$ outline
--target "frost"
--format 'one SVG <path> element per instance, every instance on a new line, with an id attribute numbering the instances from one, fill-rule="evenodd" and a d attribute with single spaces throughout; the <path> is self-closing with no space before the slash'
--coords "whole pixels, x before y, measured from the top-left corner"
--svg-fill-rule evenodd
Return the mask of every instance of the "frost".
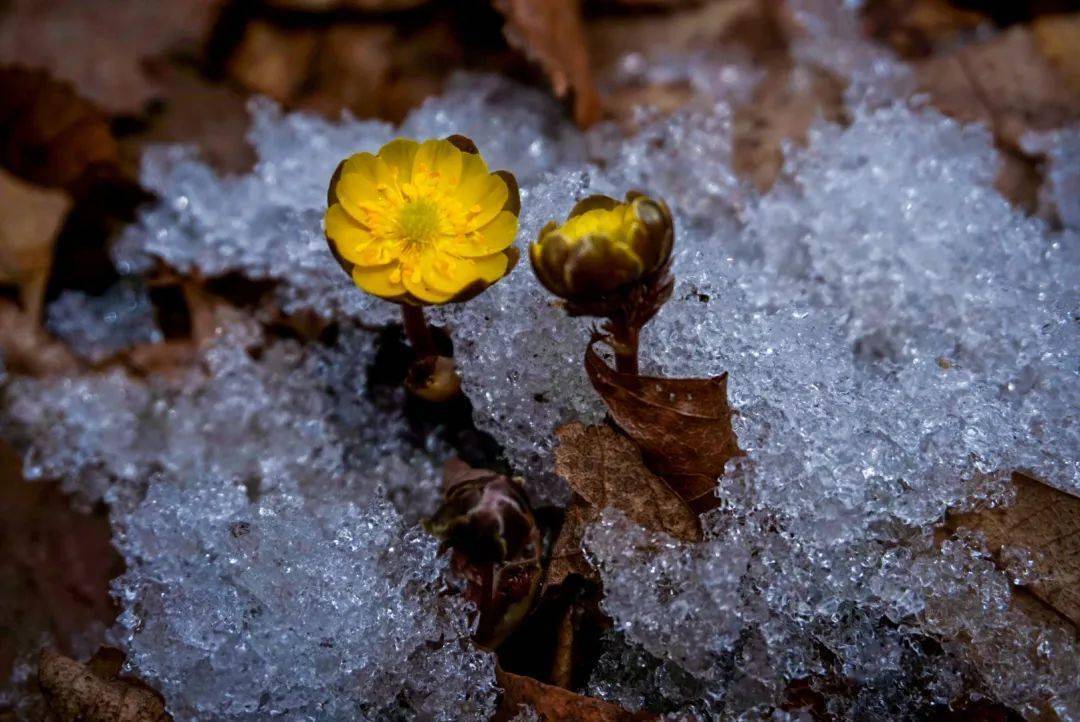
<path id="1" fill-rule="evenodd" d="M 396 308 L 357 293 L 328 255 L 320 226 L 327 179 L 342 156 L 376 148 L 396 135 L 474 137 L 492 167 L 513 170 L 522 188 L 521 247 L 584 195 L 639 188 L 667 199 L 676 218 L 675 293 L 643 335 L 643 366 L 654 373 L 701 376 L 728 371 L 738 439 L 749 456 L 721 480 L 722 507 L 706 519 L 707 542 L 694 547 L 651 535 L 610 512 L 587 535 L 587 550 L 605 580 L 605 608 L 615 622 L 589 689 L 631 707 L 714 718 L 802 719 L 805 712 L 775 710 L 798 688 L 820 696 L 839 719 L 913 719 L 977 693 L 1030 714 L 1047 705 L 1065 720 L 1080 719 L 1076 641 L 1052 623 L 1037 623 L 1017 610 L 1011 586 L 1035 573 L 1020 556 L 998 571 L 978 538 L 961 534 L 935 544 L 933 531 L 947 510 L 1009 503 L 1009 473 L 1022 469 L 1065 491 L 1080 493 L 1076 316 L 1080 268 L 1070 192 L 1075 180 L 1068 134 L 1046 146 L 1062 230 L 1018 213 L 992 187 L 999 160 L 985 128 L 957 124 L 906 96 L 910 74 L 902 64 L 859 40 L 846 15 L 809 0 L 796 8 L 809 30 L 794 52 L 801 62 L 825 65 L 849 80 L 847 126 L 817 123 L 804 150 L 790 150 L 777 186 L 759 196 L 731 170 L 731 105 L 747 85 L 708 77 L 712 58 L 659 71 L 693 74 L 709 101 L 667 119 L 643 117 L 635 136 L 604 126 L 578 134 L 546 97 L 497 78 L 461 77 L 396 128 L 372 121 L 331 123 L 255 103 L 252 137 L 260 161 L 248 175 L 222 178 L 186 149 L 163 149 L 146 157 L 142 179 L 164 200 L 143 213 L 115 251 L 124 273 L 139 273 L 160 262 L 209 277 L 231 273 L 272 280 L 285 313 L 315 311 L 341 328 L 332 344 L 268 341 L 241 322 L 207 351 L 202 367 L 181 379 L 145 381 L 117 371 L 61 381 L 8 380 L 3 431 L 27 449 L 30 475 L 59 478 L 87 502 L 108 499 L 129 571 L 116 588 L 126 610 L 118 630 L 136 672 L 163 686 L 172 709 L 184 717 L 377 717 L 399 703 L 411 714 L 470 718 L 491 704 L 491 661 L 461 645 L 469 624 L 454 595 L 440 595 L 440 562 L 412 525 L 437 496 L 436 465 L 450 452 L 435 441 L 410 439 L 399 396 L 376 403 L 364 383 L 377 344 L 371 327 L 396 320 Z M 494 436 L 539 500 L 565 499 L 566 488 L 552 473 L 553 428 L 567 420 L 598 421 L 604 411 L 581 368 L 590 319 L 568 319 L 523 266 L 473 301 L 431 314 L 449 329 L 477 425 Z"/>
<path id="2" fill-rule="evenodd" d="M 66 291 L 47 307 L 46 328 L 66 343 L 80 357 L 92 363 L 99 363 L 119 351 L 137 344 L 158 342 L 163 338 L 154 316 L 154 310 L 145 287 L 136 279 L 126 279 L 116 283 L 100 296 L 92 296 L 76 291 Z"/>

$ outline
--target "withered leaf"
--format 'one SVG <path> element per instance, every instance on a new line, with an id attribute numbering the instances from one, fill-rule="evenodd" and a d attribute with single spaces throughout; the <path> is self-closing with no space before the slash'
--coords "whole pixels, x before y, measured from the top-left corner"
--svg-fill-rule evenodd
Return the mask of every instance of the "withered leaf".
<path id="1" fill-rule="evenodd" d="M 669 486 L 698 512 L 716 506 L 712 492 L 728 461 L 746 454 L 739 448 L 731 423 L 732 410 L 727 398 L 727 374 L 705 379 L 648 377 L 621 373 L 610 368 L 594 349 L 595 341 L 586 350 L 585 366 L 591 382 L 606 404 L 614 421 L 638 446 L 649 469 L 663 477 Z"/>
<path id="2" fill-rule="evenodd" d="M 946 529 L 953 530 L 963 527 L 984 533 L 992 551 L 1000 555 L 1003 550 L 1019 547 L 1031 553 L 1039 579 L 1026 586 L 1032 594 L 1080 628 L 1080 498 L 1058 490 L 1025 475 L 1015 473 L 1013 480 L 1016 490 L 1016 501 L 1008 507 L 950 516 Z"/>
<path id="3" fill-rule="evenodd" d="M 565 689 L 542 683 L 535 679 L 511 673 L 496 667 L 496 679 L 503 692 L 499 707 L 494 717 L 494 722 L 508 722 L 521 712 L 522 705 L 531 707 L 544 722 L 640 722 L 659 719 L 654 715 L 642 712 L 631 712 L 611 703 L 571 692 Z"/>
<path id="4" fill-rule="evenodd" d="M 733 118 L 733 164 L 736 171 L 753 182 L 759 191 L 765 192 L 772 186 L 779 174 L 784 162 L 783 144 L 787 141 L 803 143 L 812 124 L 821 118 L 835 123 L 844 119 L 843 81 L 823 69 L 797 66 L 786 63 L 777 63 L 769 66 L 767 76 L 758 86 L 749 102 L 736 107 Z"/>
<path id="5" fill-rule="evenodd" d="M 598 582 L 599 578 L 596 572 L 584 557 L 584 553 L 581 548 L 581 541 L 586 528 L 599 517 L 599 510 L 593 507 L 578 494 L 574 494 L 566 510 L 563 523 L 552 549 L 544 584 L 548 588 L 560 585 L 572 574 L 576 574 L 587 580 Z"/>
<path id="6" fill-rule="evenodd" d="M 187 2 L 148 2 L 144 0 L 109 0 L 105 2 L 89 2 L 85 0 L 8 0 L 0 8 L 0 62 L 13 62 L 49 70 L 54 76 L 74 83 L 78 91 L 111 113 L 140 114 L 147 102 L 158 97 L 159 88 L 146 71 L 145 62 L 177 53 L 197 54 L 209 34 L 224 0 L 191 0 Z"/>
<path id="7" fill-rule="evenodd" d="M 573 116 L 579 126 L 586 127 L 596 122 L 600 115 L 600 101 L 593 77 L 579 0 L 493 0 L 494 5 L 506 18 L 504 32 L 509 43 L 519 49 L 545 71 L 557 96 L 562 97 L 573 96 Z"/>
<path id="8" fill-rule="evenodd" d="M 624 512 L 631 520 L 653 531 L 660 531 L 683 540 L 696 541 L 701 539 L 701 529 L 697 515 L 664 481 L 647 469 L 634 443 L 608 426 L 585 426 L 577 421 L 556 429 L 559 445 L 556 449 L 556 471 L 585 502 L 598 511 L 610 506 Z"/>
<path id="9" fill-rule="evenodd" d="M 917 76 L 923 89 L 928 92 L 936 106 L 947 114 L 966 122 L 984 122 L 991 128 L 999 142 L 1018 148 L 1020 137 L 1027 131 L 1057 128 L 1080 119 L 1080 92 L 1070 86 L 1069 77 L 1075 73 L 1076 63 L 1065 66 L 1056 50 L 1058 43 L 1044 45 L 1043 36 L 1036 36 L 1031 27 L 1017 25 L 987 40 L 966 45 L 951 53 L 930 58 L 916 65 Z M 1051 25 L 1043 25 L 1042 35 L 1059 37 Z M 1060 36 L 1067 36 L 1068 27 L 1063 27 Z"/>
<path id="10" fill-rule="evenodd" d="M 100 166 L 114 167 L 118 162 L 118 148 L 107 119 L 93 104 L 79 97 L 69 83 L 53 80 L 45 72 L 0 67 L 0 164 L 25 179 L 43 186 L 70 186 L 82 177 L 89 169 Z"/>
<path id="11" fill-rule="evenodd" d="M 18 287 L 24 312 L 35 322 L 40 318 L 44 294 L 52 261 L 56 237 L 71 206 L 71 200 L 65 193 L 38 187 L 21 181 L 0 169 L 0 284 L 11 284 Z"/>
<path id="12" fill-rule="evenodd" d="M 38 680 L 53 718 L 65 722 L 167 722 L 172 719 L 165 710 L 162 698 L 151 689 L 132 681 L 99 677 L 85 665 L 46 648 L 40 656 Z"/>

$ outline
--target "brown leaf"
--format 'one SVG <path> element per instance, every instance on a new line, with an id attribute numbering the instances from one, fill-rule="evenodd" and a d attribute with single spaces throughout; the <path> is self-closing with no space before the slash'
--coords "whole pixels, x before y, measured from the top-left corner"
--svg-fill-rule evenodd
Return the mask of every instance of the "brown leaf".
<path id="1" fill-rule="evenodd" d="M 135 682 L 122 679 L 107 679 L 96 675 L 87 666 L 47 649 L 42 652 L 39 663 L 39 683 L 54 718 L 63 722 L 167 722 L 172 719 L 165 711 L 162 698 L 154 691 Z"/>
<path id="2" fill-rule="evenodd" d="M 826 70 L 782 63 L 771 65 L 766 77 L 756 89 L 750 102 L 736 107 L 733 118 L 733 164 L 736 171 L 753 182 L 759 191 L 765 192 L 773 185 L 783 165 L 784 157 L 782 148 L 785 141 L 804 143 L 810 126 L 820 118 L 835 122 L 844 121 L 843 82 Z"/>
<path id="3" fill-rule="evenodd" d="M 1056 53 L 1048 58 L 1041 47 L 1042 38 L 1058 35 L 1045 24 L 1042 35 L 1037 36 L 1031 27 L 1017 25 L 990 39 L 962 47 L 950 54 L 930 58 L 916 65 L 916 73 L 923 90 L 929 93 L 935 105 L 944 112 L 965 122 L 985 122 L 1000 142 L 1018 148 L 1020 137 L 1029 130 L 1045 130 L 1060 127 L 1080 119 L 1080 93 L 1069 86 L 1068 74 L 1075 73 L 1075 64 L 1064 66 Z M 1066 27 L 1060 35 L 1068 35 Z"/>
<path id="4" fill-rule="evenodd" d="M 399 11 L 415 8 L 427 4 L 431 0 L 264 0 L 266 5 L 291 10 L 299 10 L 307 12 L 321 12 L 337 10 L 355 10 L 378 13 Z"/>
<path id="5" fill-rule="evenodd" d="M 573 96 L 573 116 L 580 127 L 587 127 L 600 119 L 600 101 L 593 77 L 579 0 L 493 0 L 493 4 L 506 18 L 504 32 L 509 43 L 520 50 L 545 71 L 557 97 Z"/>
<path id="6" fill-rule="evenodd" d="M 1080 24 L 1080 12 L 1069 15 L 1048 15 L 1040 17 L 1032 23 L 1031 30 L 1035 39 L 1035 45 L 1044 58 L 1050 63 L 1064 80 L 1068 89 L 1075 94 L 1080 94 Z"/>
<path id="7" fill-rule="evenodd" d="M 544 585 L 548 588 L 561 585 L 572 573 L 590 581 L 599 582 L 599 575 L 586 560 L 581 547 L 581 541 L 586 528 L 599 517 L 599 510 L 593 507 L 578 494 L 574 494 L 566 510 L 563 523 L 552 549 Z"/>
<path id="8" fill-rule="evenodd" d="M 1038 580 L 1028 585 L 1029 592 L 1080 628 L 1080 498 L 1060 491 L 1027 476 L 1017 474 L 1012 478 L 1017 492 L 1014 504 L 1004 508 L 950 516 L 946 527 L 949 531 L 962 527 L 980 531 L 985 534 L 992 551 L 999 555 L 1009 547 L 1026 549 L 1033 557 Z"/>
<path id="9" fill-rule="evenodd" d="M 0 68 L 0 164 L 16 174 L 39 185 L 70 187 L 90 169 L 101 166 L 114 167 L 118 161 L 118 149 L 105 116 L 91 103 L 79 97 L 69 83 L 53 80 L 46 73 L 18 68 Z"/>
<path id="10" fill-rule="evenodd" d="M 507 672 L 496 667 L 496 679 L 503 692 L 499 707 L 494 717 L 494 722 L 507 722 L 520 713 L 523 705 L 531 707 L 543 722 L 635 722 L 659 719 L 654 715 L 642 712 L 631 712 L 611 703 L 571 692 L 555 686 L 545 684 L 535 679 Z"/>
<path id="11" fill-rule="evenodd" d="M 154 80 L 160 108 L 146 119 L 145 127 L 136 134 L 125 137 L 121 142 L 121 151 L 128 168 L 136 169 L 147 144 L 180 143 L 196 145 L 201 156 L 218 170 L 237 173 L 251 169 L 255 154 L 247 139 L 251 119 L 247 107 L 247 95 L 231 84 L 210 82 L 193 67 L 173 62 L 146 63 L 145 72 Z"/>
<path id="12" fill-rule="evenodd" d="M 670 379 L 623 374 L 611 369 L 590 344 L 586 352 L 585 365 L 591 382 L 606 404 L 615 423 L 637 444 L 649 468 L 666 479 L 671 488 L 698 512 L 715 504 L 711 493 L 729 460 L 746 454 L 739 448 L 731 423 L 732 410 L 727 400 L 727 374 L 705 379 Z"/>
<path id="13" fill-rule="evenodd" d="M 633 442 L 607 426 L 585 426 L 576 421 L 556 429 L 556 434 L 560 443 L 556 450 L 556 472 L 595 510 L 613 507 L 620 510 L 637 523 L 651 530 L 663 532 L 680 539 L 691 541 L 701 540 L 701 530 L 697 516 L 690 508 L 664 481 L 646 468 Z"/>
<path id="14" fill-rule="evenodd" d="M 290 101 L 305 82 L 319 39 L 318 30 L 310 27 L 286 27 L 266 20 L 256 19 L 246 24 L 241 41 L 230 57 L 227 66 L 228 73 L 250 91 L 268 96 L 281 103 Z"/>
<path id="15" fill-rule="evenodd" d="M 862 9 L 863 20 L 867 31 L 871 36 L 888 44 L 899 54 L 905 58 L 924 57 L 931 54 L 937 49 L 989 23 L 989 18 L 980 12 L 963 8 L 946 0 L 871 0 Z"/>
<path id="16" fill-rule="evenodd" d="M 65 193 L 42 188 L 25 183 L 0 169 L 0 284 L 11 284 L 19 287 L 21 303 L 25 313 L 35 324 L 40 318 L 44 294 L 52 261 L 56 237 L 71 206 L 71 200 Z"/>
<path id="17" fill-rule="evenodd" d="M 46 638 L 62 650 L 67 650 L 90 630 L 111 624 L 116 614 L 109 592 L 109 581 L 122 570 L 122 562 L 111 543 L 111 534 L 106 512 L 102 508 L 86 514 L 73 510 L 70 497 L 61 492 L 57 483 L 40 481 L 28 482 L 22 478 L 20 457 L 11 446 L 0 441 L 0 615 L 3 631 L 0 635 L 0 678 L 7 680 L 17 657 L 35 652 Z"/>
<path id="18" fill-rule="evenodd" d="M 178 52 L 197 53 L 217 17 L 218 10 L 225 0 L 191 0 L 187 2 L 147 2 L 143 0 L 110 0 L 106 2 L 83 0 L 9 0 L 0 9 L 0 62 L 14 62 L 48 70 L 57 77 L 74 83 L 78 91 L 112 113 L 137 114 L 142 112 L 147 102 L 157 97 L 160 89 L 146 71 L 144 62 Z"/>

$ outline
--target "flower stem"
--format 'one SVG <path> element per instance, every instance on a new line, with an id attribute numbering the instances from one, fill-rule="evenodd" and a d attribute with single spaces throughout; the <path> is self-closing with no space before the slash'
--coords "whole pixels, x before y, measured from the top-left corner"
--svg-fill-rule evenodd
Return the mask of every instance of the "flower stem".
<path id="1" fill-rule="evenodd" d="M 437 348 L 430 328 L 428 324 L 422 307 L 408 304 L 401 304 L 403 323 L 406 335 L 417 357 L 422 358 L 438 355 Z"/>
<path id="2" fill-rule="evenodd" d="M 611 333 L 611 346 L 615 354 L 616 370 L 621 373 L 637 375 L 639 371 L 638 363 L 639 327 L 631 323 L 624 317 L 612 317 L 608 327 Z"/>

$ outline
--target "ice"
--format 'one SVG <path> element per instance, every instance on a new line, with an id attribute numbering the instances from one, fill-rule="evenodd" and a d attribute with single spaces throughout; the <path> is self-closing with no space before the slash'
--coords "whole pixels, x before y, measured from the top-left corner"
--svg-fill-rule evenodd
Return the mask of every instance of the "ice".
<path id="1" fill-rule="evenodd" d="M 119 351 L 141 343 L 153 343 L 162 340 L 162 335 L 154 316 L 154 309 L 144 285 L 137 279 L 125 279 L 116 283 L 99 296 L 93 296 L 77 291 L 65 291 L 47 307 L 46 327 L 63 341 L 80 357 L 92 363 L 100 363 Z"/>
<path id="2" fill-rule="evenodd" d="M 976 535 L 934 536 L 945 513 L 1010 503 L 1010 473 L 1021 470 L 1074 495 L 1080 491 L 1077 366 L 1080 239 L 1071 220 L 1072 135 L 1041 139 L 1061 227 L 1022 215 L 992 188 L 999 161 L 986 128 L 958 124 L 908 96 L 907 66 L 860 39 L 843 10 L 807 0 L 795 7 L 808 29 L 794 47 L 797 62 L 826 67 L 849 82 L 846 126 L 817 122 L 804 149 L 790 149 L 775 188 L 759 195 L 731 170 L 731 109 L 748 85 L 724 80 L 730 60 L 702 57 L 655 71 L 693 73 L 708 99 L 667 119 L 643 112 L 632 136 L 608 124 L 579 134 L 545 96 L 500 78 L 461 76 L 398 127 L 348 119 L 333 123 L 255 103 L 251 136 L 260 160 L 250 174 L 223 178 L 185 149 L 162 149 L 146 157 L 143 179 L 163 200 L 143 213 L 115 251 L 124 274 L 138 274 L 159 263 L 207 277 L 232 274 L 273 281 L 284 313 L 314 312 L 333 322 L 338 338 L 322 344 L 266 339 L 251 317 L 229 322 L 198 368 L 179 378 L 145 380 L 116 371 L 54 381 L 8 380 L 1 429 L 27 451 L 30 476 L 59 479 L 86 503 L 107 499 L 130 571 L 116 587 L 126 611 L 117 630 L 136 672 L 159 686 L 182 717 L 379 717 L 397 703 L 419 718 L 435 709 L 466 720 L 491 706 L 491 661 L 463 644 L 470 625 L 454 594 L 442 594 L 441 562 L 412 525 L 437 500 L 437 465 L 452 451 L 435 439 L 414 439 L 400 410 L 401 392 L 373 396 L 365 383 L 381 325 L 397 319 L 394 306 L 361 295 L 332 262 L 320 229 L 327 179 L 340 158 L 403 134 L 422 137 L 469 134 L 493 167 L 513 170 L 522 186 L 521 247 L 584 195 L 639 189 L 665 197 L 676 220 L 675 293 L 642 337 L 642 366 L 649 372 L 700 377 L 727 371 L 739 442 L 749 455 L 720 481 L 721 507 L 705 518 L 706 542 L 692 546 L 651 534 L 609 510 L 587 535 L 586 550 L 604 578 L 604 608 L 614 622 L 588 689 L 627 706 L 715 719 L 807 719 L 792 699 L 812 699 L 838 719 L 916 719 L 981 696 L 1028 714 L 1051 707 L 1063 721 L 1080 719 L 1080 650 L 1061 626 L 1022 614 L 1012 587 L 1036 580 L 1024 552 L 1010 549 L 995 563 Z M 591 320 L 568 318 L 523 265 L 473 301 L 431 312 L 450 332 L 477 426 L 493 436 L 538 501 L 562 501 L 568 490 L 552 473 L 553 429 L 571 418 L 597 423 L 604 411 L 581 366 Z"/>

